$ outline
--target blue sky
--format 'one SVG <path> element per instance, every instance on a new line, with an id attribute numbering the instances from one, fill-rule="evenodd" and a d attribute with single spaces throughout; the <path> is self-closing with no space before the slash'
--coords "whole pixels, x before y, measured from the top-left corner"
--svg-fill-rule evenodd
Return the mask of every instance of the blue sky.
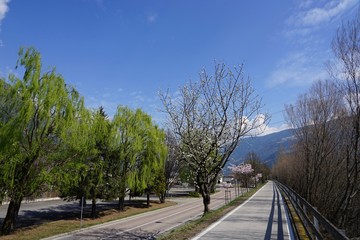
<path id="1" fill-rule="evenodd" d="M 298 95 L 307 91 L 313 81 L 328 78 L 325 62 L 332 58 L 331 41 L 337 29 L 343 21 L 353 18 L 359 10 L 359 0 L 265 0 L 162 0 L 156 1 L 143 0 L 0 0 L 0 78 L 14 72 L 19 47 L 34 46 L 42 55 L 44 71 L 55 66 L 58 73 L 62 74 L 66 82 L 75 86 L 84 97 L 88 107 L 95 108 L 102 105 L 110 116 L 114 114 L 118 104 L 126 105 L 132 108 L 141 108 L 152 116 L 160 125 L 165 117 L 157 111 L 162 107 L 158 95 L 159 90 L 169 89 L 173 92 L 190 80 L 197 80 L 202 67 L 212 72 L 215 60 L 223 62 L 230 66 L 244 64 L 245 74 L 249 76 L 257 93 L 261 96 L 265 105 L 264 110 L 272 115 L 272 119 L 268 127 L 267 132 L 283 129 L 285 125 L 283 114 L 284 104 L 294 103 Z"/>

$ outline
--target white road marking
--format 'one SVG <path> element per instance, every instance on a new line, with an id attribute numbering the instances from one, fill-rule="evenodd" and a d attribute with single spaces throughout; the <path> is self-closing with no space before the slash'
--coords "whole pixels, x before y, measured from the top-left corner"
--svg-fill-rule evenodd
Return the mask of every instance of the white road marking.
<path id="1" fill-rule="evenodd" d="M 235 212 L 249 202 L 252 198 L 256 196 L 260 190 L 266 186 L 265 184 L 261 189 L 260 189 L 253 195 L 243 203 L 239 206 L 227 214 L 219 220 L 211 225 L 201 233 L 197 236 L 193 238 L 191 239 L 193 240 L 197 240 L 201 238 L 204 235 L 214 228 L 218 225 Z"/>

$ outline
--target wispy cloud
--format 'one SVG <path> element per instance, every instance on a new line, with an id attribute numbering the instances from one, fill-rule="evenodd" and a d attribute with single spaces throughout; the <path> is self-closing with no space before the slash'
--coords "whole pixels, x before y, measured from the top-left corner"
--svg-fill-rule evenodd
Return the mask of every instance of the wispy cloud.
<path id="1" fill-rule="evenodd" d="M 147 22 L 151 24 L 152 23 L 153 23 L 157 20 L 158 16 L 158 14 L 156 13 L 148 13 L 147 16 Z"/>
<path id="2" fill-rule="evenodd" d="M 359 2 L 358 0 L 332 0 L 328 1 L 320 0 L 319 1 L 305 0 L 300 3 L 298 7 L 298 11 L 286 20 L 289 27 L 288 31 L 285 34 L 289 36 L 297 35 L 306 35 L 317 29 L 317 28 L 323 24 L 327 24 L 331 22 L 335 19 L 341 16 L 349 10 L 354 8 Z"/>
<path id="3" fill-rule="evenodd" d="M 299 86 L 304 86 L 308 85 L 317 80 L 327 78 L 327 73 L 323 65 L 327 57 L 320 53 L 311 53 L 304 51 L 290 54 L 279 62 L 275 69 L 271 74 L 268 83 L 268 87 L 273 87 L 283 85 L 294 87 Z"/>
<path id="4" fill-rule="evenodd" d="M 163 124 L 165 118 L 163 114 L 159 112 L 161 105 L 160 101 L 157 95 L 151 96 L 146 96 L 142 91 L 138 91 L 128 92 L 121 88 L 113 89 L 104 88 L 102 89 L 98 89 L 90 96 L 85 96 L 86 106 L 92 109 L 96 109 L 102 106 L 105 110 L 105 111 L 111 119 L 116 112 L 119 105 L 126 106 L 130 107 L 132 109 L 141 108 L 145 112 L 150 115 L 151 115 L 153 120 L 160 125 Z"/>
<path id="5" fill-rule="evenodd" d="M 328 22 L 344 13 L 347 10 L 351 8 L 357 4 L 359 0 L 333 0 L 331 1 L 326 1 L 326 4 L 312 7 L 314 3 L 307 6 L 311 7 L 305 11 L 301 11 L 292 20 L 296 25 L 305 26 L 313 26 L 324 23 L 324 22 Z"/>
<path id="6" fill-rule="evenodd" d="M 313 81 L 329 77 L 325 69 L 324 64 L 331 57 L 330 44 L 329 39 L 324 38 L 324 31 L 330 27 L 336 26 L 335 21 L 340 22 L 341 18 L 355 7 L 359 2 L 359 0 L 302 0 L 292 14 L 285 22 L 283 33 L 286 41 L 297 49 L 290 53 L 280 59 L 274 69 L 269 75 L 268 82 L 268 87 L 280 86 L 286 86 L 293 87 L 310 85 Z M 335 34 L 336 29 L 333 30 Z"/>
<path id="7" fill-rule="evenodd" d="M 17 72 L 13 69 L 7 66 L 8 67 L 2 68 L 0 68 L 0 78 L 6 78 L 10 75 L 12 75 L 16 77 L 16 78 L 20 78 L 19 72 Z M 1 43 L 1 39 L 0 41 Z"/>

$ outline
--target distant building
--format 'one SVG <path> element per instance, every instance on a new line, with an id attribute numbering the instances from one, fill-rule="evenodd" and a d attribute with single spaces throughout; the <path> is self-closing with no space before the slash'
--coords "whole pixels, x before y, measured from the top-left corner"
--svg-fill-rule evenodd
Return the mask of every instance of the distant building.
<path id="1" fill-rule="evenodd" d="M 229 175 L 225 176 L 221 176 L 219 180 L 219 183 L 233 183 L 234 181 L 234 179 L 232 175 Z"/>

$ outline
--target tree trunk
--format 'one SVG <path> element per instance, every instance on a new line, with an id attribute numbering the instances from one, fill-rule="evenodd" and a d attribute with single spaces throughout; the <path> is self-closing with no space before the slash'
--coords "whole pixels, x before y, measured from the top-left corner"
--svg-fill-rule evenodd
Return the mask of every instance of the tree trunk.
<path id="1" fill-rule="evenodd" d="M 94 187 L 92 187 L 91 192 L 92 203 L 91 218 L 94 219 L 95 219 L 97 214 L 96 211 L 96 188 Z"/>
<path id="2" fill-rule="evenodd" d="M 124 211 L 124 200 L 125 196 L 123 195 L 119 197 L 118 208 L 120 211 Z"/>
<path id="3" fill-rule="evenodd" d="M 203 215 L 207 214 L 209 211 L 210 198 L 210 194 L 208 193 L 204 193 L 203 195 L 203 199 L 204 211 Z"/>
<path id="4" fill-rule="evenodd" d="M 204 210 L 203 215 L 206 215 L 209 211 L 210 197 L 209 186 L 207 184 L 203 184 L 199 189 L 200 189 L 201 194 L 203 198 L 203 200 Z"/>
<path id="5" fill-rule="evenodd" d="M 94 219 L 95 219 L 97 214 L 96 213 L 96 197 L 93 197 L 92 200 L 92 205 L 91 218 Z"/>
<path id="6" fill-rule="evenodd" d="M 166 192 L 159 195 L 159 200 L 161 204 L 165 203 L 166 196 Z"/>
<path id="7" fill-rule="evenodd" d="M 150 191 L 147 191 L 147 207 L 150 207 Z"/>
<path id="8" fill-rule="evenodd" d="M 6 216 L 3 223 L 1 231 L 2 234 L 7 235 L 11 232 L 11 230 L 15 229 L 16 225 L 16 222 L 19 210 L 21 205 L 22 197 L 21 197 L 17 199 L 12 199 L 9 204 Z"/>

